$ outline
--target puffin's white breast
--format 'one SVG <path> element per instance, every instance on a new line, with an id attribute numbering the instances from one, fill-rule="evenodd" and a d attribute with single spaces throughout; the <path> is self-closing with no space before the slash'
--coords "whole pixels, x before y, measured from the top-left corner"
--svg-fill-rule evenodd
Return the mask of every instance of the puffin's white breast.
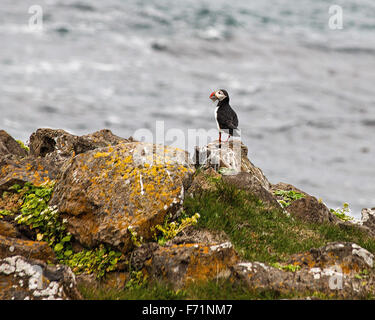
<path id="1" fill-rule="evenodd" d="M 217 114 L 219 107 L 217 106 L 215 110 L 215 118 L 218 130 L 221 131 L 219 124 L 217 120 Z"/>

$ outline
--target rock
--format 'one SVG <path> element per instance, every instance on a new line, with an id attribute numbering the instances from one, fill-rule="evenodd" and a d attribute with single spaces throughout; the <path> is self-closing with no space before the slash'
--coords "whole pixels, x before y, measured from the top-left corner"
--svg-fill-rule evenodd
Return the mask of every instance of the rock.
<path id="1" fill-rule="evenodd" d="M 238 188 L 238 189 L 243 190 L 251 194 L 260 199 L 264 203 L 271 208 L 280 209 L 281 207 L 276 198 L 271 192 L 264 188 L 257 178 L 253 175 L 247 172 L 241 172 L 235 175 L 222 176 L 223 181 Z"/>
<path id="2" fill-rule="evenodd" d="M 0 258 L 4 258 L 12 256 L 20 255 L 35 259 L 41 260 L 47 262 L 55 262 L 56 258 L 53 250 L 49 247 L 47 243 L 42 241 L 34 241 L 18 239 L 4 236 L 0 235 Z"/>
<path id="3" fill-rule="evenodd" d="M 82 245 L 91 247 L 104 243 L 125 252 L 132 248 L 131 234 L 128 228 L 137 233 L 138 239 L 150 240 L 153 236 L 152 227 L 158 224 L 162 224 L 167 214 L 175 215 L 181 207 L 184 196 L 184 191 L 190 182 L 193 171 L 188 161 L 188 154 L 183 150 L 139 142 L 133 142 L 110 147 L 102 148 L 77 155 L 69 163 L 61 178 L 56 185 L 50 205 L 56 205 L 62 217 L 67 219 L 67 228 Z"/>
<path id="4" fill-rule="evenodd" d="M 361 219 L 359 223 L 359 226 L 362 226 L 366 228 L 366 230 L 370 235 L 375 236 L 375 208 L 363 208 L 361 212 Z"/>
<path id="5" fill-rule="evenodd" d="M 374 256 L 368 251 L 358 246 L 357 244 L 348 242 L 333 242 L 317 249 L 313 248 L 307 252 L 293 255 L 288 262 L 289 264 L 298 265 L 302 267 L 314 268 L 318 267 L 323 269 L 328 266 L 336 265 L 340 266 L 344 273 L 358 272 L 364 269 L 373 267 Z"/>
<path id="6" fill-rule="evenodd" d="M 22 185 L 27 182 L 29 182 L 37 186 L 50 182 L 56 179 L 59 173 L 55 167 L 51 165 L 43 159 L 39 158 L 26 158 L 4 157 L 0 159 L 0 192 L 6 190 L 14 184 L 18 184 Z"/>
<path id="7" fill-rule="evenodd" d="M 20 146 L 20 144 L 5 131 L 4 130 L 0 130 L 0 157 L 2 156 L 9 155 L 13 155 L 21 157 L 26 157 L 27 155 L 27 151 Z"/>
<path id="8" fill-rule="evenodd" d="M 286 208 L 287 212 L 288 212 L 294 216 L 300 218 L 301 220 L 316 223 L 331 223 L 338 224 L 340 223 L 340 219 L 330 212 L 330 210 L 326 207 L 324 203 L 318 201 L 315 197 L 309 196 L 305 196 L 305 197 L 294 201 Z"/>
<path id="9" fill-rule="evenodd" d="M 257 262 L 244 262 L 236 264 L 232 269 L 233 279 L 243 281 L 250 289 L 265 290 L 272 290 L 282 293 L 301 293 L 305 294 L 314 293 L 324 294 L 330 297 L 355 298 L 362 298 L 372 294 L 375 282 L 375 277 L 372 269 L 373 265 L 373 255 L 368 251 L 353 243 L 343 243 L 335 242 L 318 249 L 313 249 L 306 253 L 296 255 L 289 261 L 292 266 L 301 268 L 296 271 L 286 271 L 287 269 L 273 267 L 263 263 Z"/>
<path id="10" fill-rule="evenodd" d="M 9 211 L 13 213 L 17 213 L 19 210 L 22 204 L 22 197 L 20 193 L 16 192 L 4 192 L 0 197 L 0 210 L 5 210 Z M 1 188 L 0 190 L 0 195 L 1 193 Z"/>
<path id="11" fill-rule="evenodd" d="M 4 259 L 0 259 L 0 300 L 29 300 L 52 299 L 83 299 L 77 288 L 74 274 L 68 267 L 60 265 L 55 266 L 51 266 L 41 261 L 27 258 L 20 256 L 12 256 Z"/>
<path id="12" fill-rule="evenodd" d="M 255 167 L 247 157 L 248 149 L 241 141 L 222 142 L 219 148 L 219 142 L 215 141 L 210 143 L 205 147 L 198 149 L 196 149 L 194 159 L 196 159 L 196 165 L 204 169 L 210 168 L 211 167 L 225 174 L 231 175 L 232 174 L 236 174 L 240 172 L 246 172 L 252 175 L 258 180 L 262 187 L 269 191 L 271 185 L 267 178 L 264 175 L 261 169 Z"/>
<path id="13" fill-rule="evenodd" d="M 240 261 L 230 242 L 226 242 L 217 245 L 197 243 L 175 244 L 168 245 L 164 247 L 159 246 L 156 250 L 152 251 L 151 257 L 144 263 L 144 272 L 149 278 L 162 280 L 171 284 L 176 288 L 180 288 L 193 282 L 198 282 L 221 278 L 227 278 L 231 275 L 230 268 Z"/>
<path id="14" fill-rule="evenodd" d="M 58 166 L 62 165 L 65 161 L 78 154 L 99 148 L 116 145 L 122 143 L 128 142 L 129 140 L 114 135 L 110 130 L 106 129 L 101 130 L 88 135 L 80 136 L 73 135 L 61 129 L 40 128 L 30 136 L 30 154 L 35 157 L 42 157 Z"/>
<path id="15" fill-rule="evenodd" d="M 166 243 L 167 245 L 180 244 L 197 243 L 209 245 L 215 245 L 226 242 L 230 242 L 228 236 L 222 231 L 207 230 L 199 228 L 200 229 L 191 226 L 183 230 L 172 239 Z"/>
<path id="16" fill-rule="evenodd" d="M 0 236 L 10 237 L 15 238 L 20 236 L 20 234 L 16 227 L 11 223 L 0 219 Z"/>
<path id="17" fill-rule="evenodd" d="M 341 220 L 334 215 L 330 211 L 323 202 L 318 200 L 314 197 L 299 189 L 290 184 L 283 183 L 279 182 L 281 183 L 271 185 L 271 190 L 273 194 L 277 190 L 290 191 L 294 191 L 303 194 L 304 196 L 303 198 L 292 201 L 290 205 L 285 208 L 287 212 L 300 219 L 307 222 L 320 223 L 329 223 L 340 224 Z M 282 200 L 282 197 L 276 195 L 276 199 Z"/>

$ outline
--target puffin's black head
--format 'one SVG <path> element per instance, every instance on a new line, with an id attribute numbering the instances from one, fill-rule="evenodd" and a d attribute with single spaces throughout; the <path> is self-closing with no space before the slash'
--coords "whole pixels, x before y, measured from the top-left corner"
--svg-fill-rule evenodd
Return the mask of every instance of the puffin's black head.
<path id="1" fill-rule="evenodd" d="M 222 101 L 226 99 L 229 101 L 229 96 L 227 91 L 223 89 L 220 89 L 211 93 L 210 98 L 212 101 L 216 101 L 217 100 Z"/>

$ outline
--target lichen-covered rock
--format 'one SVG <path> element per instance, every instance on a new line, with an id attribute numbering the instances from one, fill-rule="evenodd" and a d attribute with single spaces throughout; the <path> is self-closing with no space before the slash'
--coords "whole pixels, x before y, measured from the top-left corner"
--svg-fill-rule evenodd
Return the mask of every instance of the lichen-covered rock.
<path id="1" fill-rule="evenodd" d="M 77 289 L 76 284 L 75 276 L 70 268 L 61 265 L 53 266 L 48 265 L 42 261 L 30 259 L 22 256 L 12 256 L 4 259 L 0 259 L 0 300 L 36 300 L 47 299 L 51 300 L 62 299 L 82 299 L 81 295 Z"/>
<path id="2" fill-rule="evenodd" d="M 42 157 L 49 161 L 58 167 L 64 163 L 65 161 L 78 154 L 99 148 L 116 145 L 120 143 L 128 142 L 129 140 L 114 135 L 110 130 L 106 129 L 101 130 L 88 135 L 80 136 L 73 135 L 61 129 L 40 128 L 30 136 L 30 154 L 35 157 Z"/>
<path id="3" fill-rule="evenodd" d="M 0 236 L 11 237 L 15 238 L 20 236 L 20 233 L 15 226 L 15 225 L 7 221 L 0 219 Z"/>
<path id="4" fill-rule="evenodd" d="M 43 241 L 38 241 L 24 240 L 0 235 L 0 258 L 4 258 L 12 256 L 19 255 L 48 262 L 55 262 L 56 258 L 53 250 L 49 247 L 47 243 Z"/>
<path id="5" fill-rule="evenodd" d="M 267 290 L 272 290 L 283 293 L 295 293 L 310 294 L 317 293 L 329 296 L 354 299 L 373 295 L 375 288 L 375 275 L 373 269 L 373 255 L 368 251 L 353 243 L 337 243 L 329 243 L 328 245 L 318 249 L 313 249 L 306 253 L 295 255 L 288 264 L 283 264 L 278 268 L 259 262 L 243 262 L 239 263 L 233 267 L 232 272 L 233 279 L 243 281 L 250 289 Z M 289 271 L 292 267 L 296 269 L 293 271 Z"/>
<path id="6" fill-rule="evenodd" d="M 328 266 L 333 265 L 339 266 L 343 271 L 345 273 L 358 272 L 367 268 L 373 268 L 374 257 L 372 253 L 354 243 L 346 242 L 333 242 L 320 248 L 313 248 L 307 252 L 293 255 L 288 263 L 302 267 L 315 268 L 319 268 L 323 269 Z"/>
<path id="7" fill-rule="evenodd" d="M 256 178 L 259 182 L 261 186 L 267 190 L 272 186 L 263 173 L 262 170 L 253 165 L 247 156 L 248 152 L 248 148 L 240 141 L 234 140 L 236 141 L 222 142 L 220 146 L 217 140 L 211 143 L 210 143 L 205 147 L 195 150 L 195 155 L 194 157 L 196 165 L 206 169 L 211 167 L 227 175 L 236 174 L 240 172 L 247 172 Z"/>
<path id="8" fill-rule="evenodd" d="M 56 205 L 62 217 L 67 219 L 68 229 L 81 244 L 91 247 L 103 242 L 126 253 L 132 246 L 131 235 L 129 228 L 136 233 L 138 238 L 150 239 L 154 236 L 151 228 L 157 224 L 162 224 L 167 214 L 174 214 L 181 208 L 185 188 L 193 172 L 186 152 L 179 149 L 139 142 L 133 142 L 99 149 L 79 154 L 70 161 L 56 186 L 50 205 Z"/>
<path id="9" fill-rule="evenodd" d="M 144 262 L 143 270 L 146 275 L 153 279 L 158 279 L 170 283 L 176 288 L 180 288 L 193 282 L 204 281 L 221 278 L 228 278 L 231 273 L 230 268 L 238 263 L 239 259 L 230 242 L 224 242 L 226 243 L 214 244 L 190 243 L 178 244 L 171 244 L 163 247 L 159 246 L 151 251 L 149 259 Z"/>
<path id="10" fill-rule="evenodd" d="M 357 221 L 359 220 L 348 221 L 349 224 L 353 224 L 361 228 L 366 232 L 372 236 L 375 237 L 375 208 L 363 208 L 361 212 L 361 220 Z"/>
<path id="11" fill-rule="evenodd" d="M 27 156 L 27 151 L 21 147 L 19 143 L 5 131 L 4 130 L 0 130 L 0 157 L 2 156 L 9 155 L 13 155 L 21 157 L 23 157 Z"/>
<path id="12" fill-rule="evenodd" d="M 37 186 L 50 182 L 56 179 L 59 173 L 55 166 L 52 166 L 47 162 L 43 159 L 39 158 L 26 158 L 4 157 L 0 159 L 0 192 L 6 190 L 10 187 L 15 184 L 23 184 L 28 182 Z"/>

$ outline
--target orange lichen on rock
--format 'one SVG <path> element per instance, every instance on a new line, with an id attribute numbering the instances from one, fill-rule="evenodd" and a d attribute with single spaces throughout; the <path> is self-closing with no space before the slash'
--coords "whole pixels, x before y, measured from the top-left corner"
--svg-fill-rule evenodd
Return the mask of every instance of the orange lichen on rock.
<path id="1" fill-rule="evenodd" d="M 152 236 L 151 227 L 163 222 L 166 214 L 176 212 L 182 203 L 184 194 L 184 182 L 193 172 L 186 152 L 169 147 L 153 145 L 149 143 L 133 142 L 98 149 L 77 155 L 71 162 L 64 173 L 64 178 L 57 183 L 52 201 L 68 220 L 69 231 L 84 244 L 89 244 L 101 242 L 107 243 L 121 250 L 126 251 L 131 247 L 130 234 L 127 227 L 132 226 L 139 236 L 149 240 Z M 69 224 L 70 216 L 78 217 L 89 214 L 95 225 L 99 226 L 97 232 L 85 232 L 86 236 L 82 235 L 81 229 L 86 227 L 80 227 L 79 223 Z"/>

